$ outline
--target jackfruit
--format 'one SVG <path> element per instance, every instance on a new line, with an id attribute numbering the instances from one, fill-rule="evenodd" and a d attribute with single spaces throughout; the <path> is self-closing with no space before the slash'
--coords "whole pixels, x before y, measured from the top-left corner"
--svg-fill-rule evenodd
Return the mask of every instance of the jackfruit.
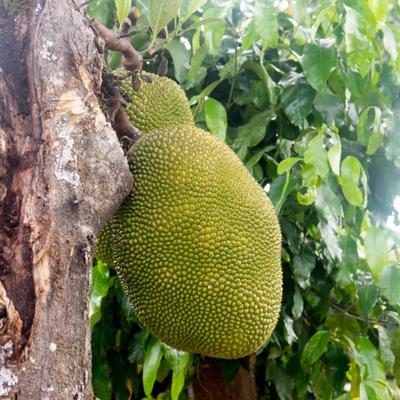
<path id="1" fill-rule="evenodd" d="M 238 358 L 254 352 L 270 337 L 279 316 L 282 293 L 282 275 L 280 263 L 281 247 L 280 227 L 272 204 L 263 190 L 251 176 L 240 160 L 224 143 L 198 128 L 180 126 L 159 130 L 141 138 L 131 148 L 129 163 L 135 186 L 112 220 L 112 241 L 114 264 L 125 292 L 139 320 L 160 340 L 177 349 L 219 358 Z"/>
<path id="2" fill-rule="evenodd" d="M 121 80 L 121 87 L 130 100 L 129 105 L 125 108 L 129 118 L 133 125 L 143 133 L 147 133 L 159 128 L 164 128 L 181 124 L 194 125 L 193 116 L 185 93 L 179 85 L 174 81 L 168 78 L 149 73 L 142 73 L 142 77 L 139 78 L 139 90 L 133 90 L 131 77 Z"/>
<path id="3" fill-rule="evenodd" d="M 98 236 L 95 253 L 95 258 L 102 261 L 112 268 L 113 264 L 113 261 L 111 243 L 111 223 L 109 220 L 104 226 Z"/>

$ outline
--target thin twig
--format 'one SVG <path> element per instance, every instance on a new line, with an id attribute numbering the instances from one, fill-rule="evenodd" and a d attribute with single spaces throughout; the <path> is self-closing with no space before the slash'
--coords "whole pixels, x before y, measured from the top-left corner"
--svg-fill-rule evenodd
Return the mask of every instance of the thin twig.
<path id="1" fill-rule="evenodd" d="M 385 325 L 389 324 L 390 323 L 386 320 L 380 319 L 373 319 L 361 317 L 361 316 L 350 311 L 345 309 L 338 304 L 334 301 L 330 299 L 328 299 L 329 305 L 334 309 L 340 312 L 344 315 L 350 318 L 366 323 L 372 324 Z M 323 298 L 321 295 L 314 290 L 311 290 L 311 292 L 321 298 Z"/>
<path id="2" fill-rule="evenodd" d="M 85 1 L 77 6 L 76 7 L 77 11 L 78 10 L 84 7 L 92 2 L 94 0 L 88 0 L 86 1 Z"/>

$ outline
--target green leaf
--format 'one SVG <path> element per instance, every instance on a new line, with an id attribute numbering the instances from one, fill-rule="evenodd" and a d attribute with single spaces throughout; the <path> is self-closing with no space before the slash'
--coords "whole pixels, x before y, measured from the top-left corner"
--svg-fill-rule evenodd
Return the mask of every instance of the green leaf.
<path id="1" fill-rule="evenodd" d="M 294 294 L 293 299 L 292 315 L 294 319 L 295 320 L 296 320 L 301 317 L 304 307 L 303 297 L 302 296 L 297 286 L 296 285 Z"/>
<path id="2" fill-rule="evenodd" d="M 316 92 L 312 87 L 307 84 L 301 83 L 297 83 L 296 85 L 292 86 L 285 87 L 282 94 L 282 104 L 284 108 L 286 114 L 291 122 L 301 128 L 303 128 L 307 126 L 306 118 L 312 110 L 313 101 L 315 97 Z"/>
<path id="3" fill-rule="evenodd" d="M 361 165 L 357 158 L 353 156 L 348 156 L 342 161 L 341 174 L 341 178 L 340 182 L 342 189 L 344 195 L 346 199 L 351 205 L 361 207 L 363 206 L 363 195 L 359 187 L 359 184 L 361 172 Z"/>
<path id="4" fill-rule="evenodd" d="M 340 247 L 337 232 L 337 226 L 325 222 L 321 220 L 318 225 L 322 238 L 330 255 L 333 260 L 341 260 L 342 256 L 342 251 Z"/>
<path id="5" fill-rule="evenodd" d="M 371 39 L 374 33 L 375 24 L 370 22 L 366 17 L 365 13 L 360 13 L 360 11 L 348 6 L 344 5 L 346 13 L 344 28 L 345 34 L 345 43 L 347 55 L 347 60 L 350 67 L 355 71 L 359 72 L 361 76 L 365 77 L 373 64 L 375 53 Z"/>
<path id="6" fill-rule="evenodd" d="M 277 171 L 280 175 L 284 173 L 289 172 L 296 163 L 301 160 L 301 158 L 295 157 L 291 157 L 281 161 L 278 165 Z"/>
<path id="7" fill-rule="evenodd" d="M 310 339 L 305 346 L 303 352 L 301 356 L 301 363 L 304 369 L 307 369 L 317 361 L 319 360 L 322 355 L 326 352 L 329 341 L 330 334 L 329 331 L 322 330 L 315 333 Z"/>
<path id="8" fill-rule="evenodd" d="M 114 0 L 117 12 L 117 19 L 120 26 L 121 27 L 124 21 L 128 16 L 131 6 L 131 0 Z"/>
<path id="9" fill-rule="evenodd" d="M 388 254 L 386 241 L 386 237 L 383 231 L 375 226 L 371 226 L 366 232 L 364 243 L 365 254 L 367 263 L 375 277 L 380 277 L 383 267 L 389 262 L 388 258 Z"/>
<path id="10" fill-rule="evenodd" d="M 334 145 L 328 150 L 328 159 L 331 169 L 334 173 L 336 175 L 340 175 L 340 171 L 341 151 L 341 143 L 339 135 L 336 135 L 334 140 L 336 141 Z"/>
<path id="11" fill-rule="evenodd" d="M 355 359 L 360 368 L 362 380 L 371 379 L 385 381 L 385 375 L 382 363 L 378 360 L 378 353 L 376 349 L 372 343 L 368 339 L 364 337 L 359 337 L 356 341 L 357 354 L 355 354 Z"/>
<path id="12" fill-rule="evenodd" d="M 314 269 L 316 264 L 316 260 L 314 252 L 310 249 L 306 247 L 298 254 L 294 257 L 292 266 L 295 278 L 297 283 L 302 289 L 307 289 L 310 285 L 310 277 L 311 273 Z"/>
<path id="13" fill-rule="evenodd" d="M 286 342 L 290 345 L 291 345 L 297 340 L 297 336 L 294 330 L 293 325 L 293 319 L 284 312 L 283 313 L 284 331 L 284 335 Z"/>
<path id="14" fill-rule="evenodd" d="M 304 162 L 314 167 L 315 173 L 323 178 L 327 176 L 329 172 L 329 165 L 327 152 L 324 145 L 324 137 L 322 133 L 320 133 L 312 139 L 309 143 L 307 149 L 304 154 Z"/>
<path id="15" fill-rule="evenodd" d="M 343 210 L 341 200 L 336 194 L 335 186 L 331 187 L 332 181 L 330 180 L 325 180 L 322 184 L 317 187 L 316 192 L 316 201 L 315 205 L 319 215 L 321 215 L 326 222 L 330 225 L 336 229 L 338 222 L 343 216 Z"/>
<path id="16" fill-rule="evenodd" d="M 225 30 L 225 22 L 222 18 L 219 20 L 217 20 L 204 25 L 204 30 L 203 32 L 205 44 L 212 55 L 217 55 L 220 49 L 222 40 Z M 220 9 L 216 8 L 209 8 L 204 14 L 204 18 L 215 17 L 220 17 Z"/>
<path id="17" fill-rule="evenodd" d="M 314 43 L 305 44 L 304 53 L 302 62 L 305 75 L 313 88 L 320 92 L 325 92 L 327 87 L 327 80 L 330 74 L 336 66 L 337 62 L 337 55 L 336 51 L 335 40 L 331 39 L 322 39 Z"/>
<path id="18" fill-rule="evenodd" d="M 204 107 L 206 122 L 208 128 L 212 133 L 223 141 L 225 141 L 226 132 L 227 128 L 227 116 L 225 108 L 220 102 L 212 98 L 207 98 L 204 103 Z"/>
<path id="19" fill-rule="evenodd" d="M 190 353 L 182 353 L 179 360 L 173 370 L 172 380 L 171 387 L 171 396 L 172 400 L 178 400 L 179 396 L 183 389 L 185 381 L 185 370 L 187 365 L 190 358 Z"/>
<path id="20" fill-rule="evenodd" d="M 205 58 L 208 53 L 208 51 L 207 47 L 203 46 L 192 56 L 190 68 L 188 74 L 188 80 L 193 81 L 196 79 Z"/>
<path id="21" fill-rule="evenodd" d="M 98 1 L 93 1 L 88 5 L 86 10 L 89 16 L 93 18 L 105 26 L 109 25 L 113 15 L 113 9 L 114 3 L 107 0 L 96 0 Z"/>
<path id="22" fill-rule="evenodd" d="M 345 107 L 344 103 L 339 96 L 327 93 L 318 93 L 315 98 L 313 103 L 316 109 L 321 115 L 326 125 L 331 126 L 336 124 L 337 127 L 343 126 L 345 117 Z"/>
<path id="23" fill-rule="evenodd" d="M 278 213 L 278 215 L 280 211 L 288 196 L 290 192 L 294 190 L 296 184 L 295 180 L 291 178 L 290 174 L 286 174 L 280 176 L 272 182 L 268 194 L 270 198 Z"/>
<path id="24" fill-rule="evenodd" d="M 112 384 L 110 376 L 110 368 L 105 359 L 98 359 L 95 357 L 93 358 L 92 375 L 92 384 L 94 393 L 97 398 L 104 400 L 111 400 L 113 392 L 112 388 Z"/>
<path id="25" fill-rule="evenodd" d="M 377 107 L 368 107 L 363 110 L 357 123 L 357 138 L 360 143 L 367 147 L 367 154 L 370 155 L 376 152 L 381 145 L 383 139 L 382 122 L 381 118 L 382 114 L 381 110 Z"/>
<path id="26" fill-rule="evenodd" d="M 391 305 L 395 306 L 400 304 L 400 265 L 389 265 L 384 267 L 381 275 L 380 286 L 381 290 L 384 295 L 388 300 Z M 386 262 L 388 260 L 382 260 L 382 262 Z M 384 251 L 383 248 L 379 251 Z"/>
<path id="27" fill-rule="evenodd" d="M 235 148 L 246 147 L 251 147 L 255 146 L 261 142 L 265 135 L 266 129 L 270 121 L 275 115 L 270 111 L 265 111 L 254 115 L 246 124 L 239 127 L 234 130 L 234 134 L 233 145 Z"/>
<path id="28" fill-rule="evenodd" d="M 181 0 L 180 3 L 179 16 L 180 14 L 181 23 L 185 22 L 190 16 L 207 3 L 207 0 Z"/>
<path id="29" fill-rule="evenodd" d="M 173 18 L 177 16 L 179 5 L 179 0 L 149 0 L 148 20 L 153 33 L 153 41 L 158 34 Z"/>
<path id="30" fill-rule="evenodd" d="M 385 366 L 388 371 L 392 371 L 393 367 L 395 363 L 395 356 L 391 348 L 392 344 L 392 341 L 388 333 L 388 329 L 382 326 L 378 326 L 377 328 L 379 335 L 379 349 L 380 355 Z"/>
<path id="31" fill-rule="evenodd" d="M 277 16 L 278 12 L 277 8 L 272 5 L 266 4 L 260 1 L 256 1 L 255 15 L 254 20 L 255 30 L 261 39 L 264 49 L 271 48 L 276 48 L 278 44 L 279 39 L 278 24 L 278 20 Z"/>
<path id="32" fill-rule="evenodd" d="M 314 186 L 310 186 L 304 194 L 300 192 L 297 192 L 296 196 L 298 203 L 302 205 L 307 206 L 311 205 L 315 201 L 316 197 L 316 190 Z"/>
<path id="33" fill-rule="evenodd" d="M 383 24 L 382 27 L 382 31 L 384 36 L 383 39 L 383 44 L 386 51 L 389 55 L 393 61 L 396 61 L 398 57 L 397 40 L 395 33 L 396 29 L 396 28 L 390 26 L 392 25 L 387 24 Z"/>
<path id="34" fill-rule="evenodd" d="M 190 52 L 186 48 L 184 44 L 178 39 L 174 39 L 167 44 L 166 48 L 170 53 L 173 60 L 174 71 L 175 77 L 180 83 L 186 80 L 189 67 L 190 57 Z"/>
<path id="35" fill-rule="evenodd" d="M 376 21 L 381 23 L 385 22 L 386 19 L 390 8 L 391 3 L 390 1 L 382 0 L 368 0 L 368 4 L 375 17 Z"/>
<path id="36" fill-rule="evenodd" d="M 90 325 L 92 330 L 95 325 L 101 318 L 101 303 L 103 298 L 107 295 L 109 288 L 109 270 L 107 265 L 98 260 L 96 266 L 92 270 L 92 282 L 90 298 L 89 311 Z"/>
<path id="37" fill-rule="evenodd" d="M 251 48 L 251 46 L 255 43 L 259 36 L 257 30 L 256 24 L 254 20 L 254 18 L 249 24 L 247 27 L 246 32 L 242 40 L 242 46 L 243 50 L 247 50 Z"/>
<path id="38" fill-rule="evenodd" d="M 373 308 L 378 300 L 379 292 L 378 288 L 374 285 L 367 285 L 360 287 L 358 290 L 358 294 L 361 313 L 364 317 L 368 317 L 368 315 L 372 312 Z"/>
<path id="39" fill-rule="evenodd" d="M 143 385 L 144 391 L 147 396 L 151 398 L 151 394 L 156 380 L 158 370 L 161 362 L 162 356 L 161 345 L 158 339 L 152 337 L 147 344 L 143 367 Z"/>

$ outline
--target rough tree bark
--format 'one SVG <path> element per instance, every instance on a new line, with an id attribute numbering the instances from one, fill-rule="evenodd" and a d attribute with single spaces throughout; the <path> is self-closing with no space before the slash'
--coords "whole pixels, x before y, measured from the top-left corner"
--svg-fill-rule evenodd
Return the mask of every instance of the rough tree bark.
<path id="1" fill-rule="evenodd" d="M 88 318 L 91 257 L 96 236 L 102 225 L 129 192 L 132 183 L 127 164 L 115 134 L 101 112 L 98 101 L 101 78 L 101 63 L 93 33 L 84 18 L 69 0 L 0 0 L 0 398 L 21 399 L 92 399 L 90 364 L 90 336 Z"/>

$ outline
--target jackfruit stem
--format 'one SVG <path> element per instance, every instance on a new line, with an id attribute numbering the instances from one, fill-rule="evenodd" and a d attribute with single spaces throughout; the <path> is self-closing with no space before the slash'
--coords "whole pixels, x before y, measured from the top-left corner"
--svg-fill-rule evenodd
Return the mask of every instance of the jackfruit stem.
<path id="1" fill-rule="evenodd" d="M 122 55 L 122 64 L 126 70 L 134 72 L 140 72 L 142 68 L 143 62 L 143 58 L 140 52 L 137 51 L 132 45 L 129 39 L 125 38 L 121 38 L 119 33 L 111 30 L 96 20 L 92 19 L 91 23 L 93 27 L 103 39 L 105 43 L 105 47 L 110 50 L 119 51 Z"/>
<path id="2" fill-rule="evenodd" d="M 120 107 L 116 112 L 114 119 L 114 125 L 113 127 L 121 141 L 123 139 L 127 139 L 131 145 L 136 142 L 143 134 L 135 127 L 133 125 L 130 121 L 126 112 Z"/>

